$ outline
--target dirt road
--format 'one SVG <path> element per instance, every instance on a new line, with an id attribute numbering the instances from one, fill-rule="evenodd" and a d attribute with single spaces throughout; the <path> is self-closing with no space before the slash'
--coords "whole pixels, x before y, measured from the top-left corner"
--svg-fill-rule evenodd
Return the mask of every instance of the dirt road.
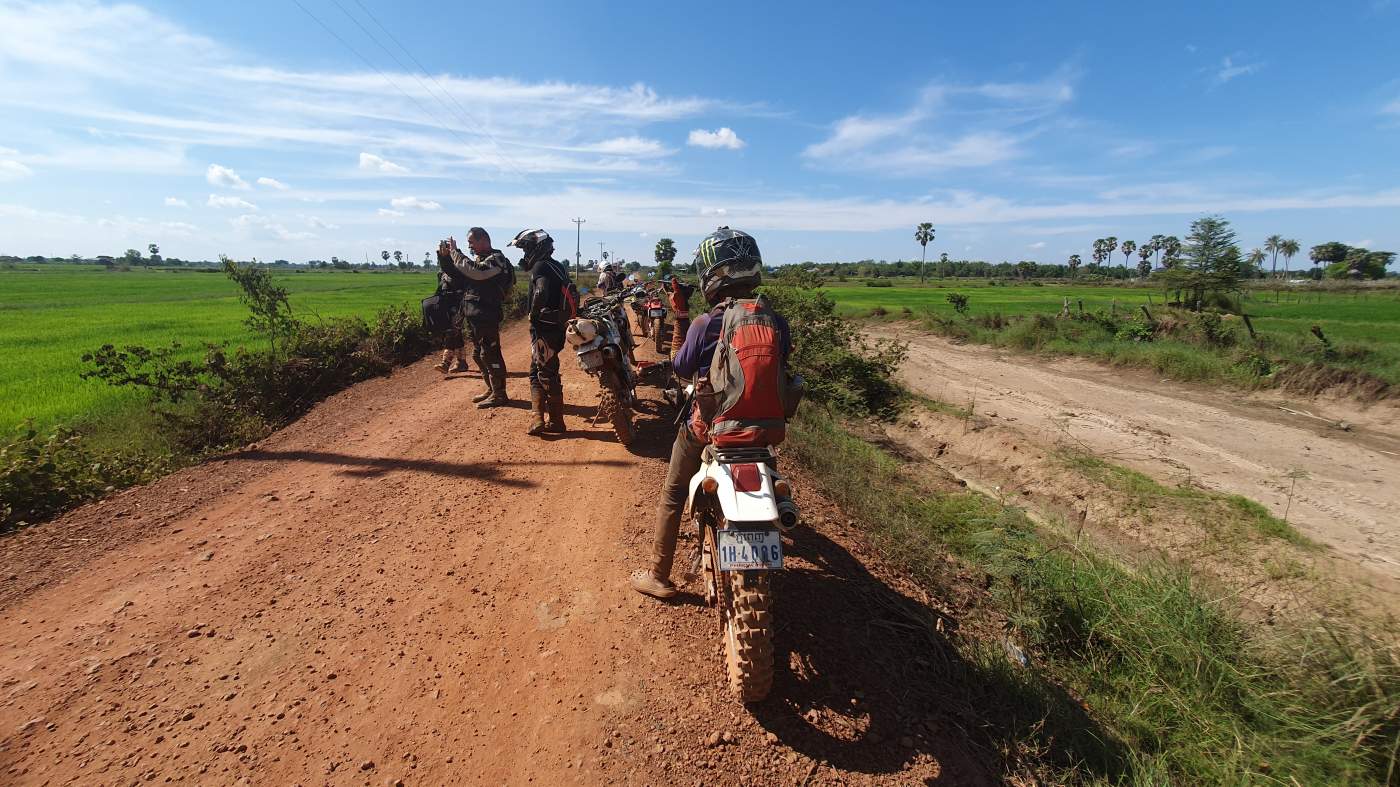
<path id="1" fill-rule="evenodd" d="M 1112 369 L 1081 359 L 1042 360 L 972 344 L 960 345 L 935 335 L 899 335 L 910 342 L 910 356 L 901 373 L 907 384 L 930 397 L 988 418 L 1043 445 L 1061 444 L 1085 450 L 1168 482 L 1188 481 L 1255 500 L 1280 517 L 1284 515 L 1307 536 L 1325 544 L 1394 585 L 1400 577 L 1400 410 L 1388 404 L 1364 408 L 1337 401 L 1297 402 L 1273 393 L 1249 395 L 1173 383 L 1146 372 Z M 1006 457 L 986 456 L 983 460 L 1004 461 Z"/>
<path id="2" fill-rule="evenodd" d="M 621 447 L 603 425 L 591 426 L 597 387 L 565 358 L 570 434 L 547 440 L 525 437 L 525 406 L 481 412 L 470 405 L 480 381 L 462 375 L 445 380 L 424 362 L 344 392 L 262 443 L 0 540 L 0 783 L 19 784 L 247 783 L 251 784 L 858 783 L 988 783 L 996 774 L 945 705 L 925 638 L 872 627 L 896 608 L 925 609 L 925 601 L 883 571 L 814 493 L 804 496 L 813 526 L 796 540 L 777 592 L 779 678 L 771 700 L 746 710 L 724 691 L 715 617 L 690 594 L 671 606 L 645 600 L 625 589 L 624 578 L 649 555 L 652 510 L 672 432 L 651 399 L 632 452 Z M 512 370 L 526 368 L 526 337 L 519 325 L 504 338 Z M 524 400 L 528 384 L 517 370 L 508 382 L 512 398 Z"/>

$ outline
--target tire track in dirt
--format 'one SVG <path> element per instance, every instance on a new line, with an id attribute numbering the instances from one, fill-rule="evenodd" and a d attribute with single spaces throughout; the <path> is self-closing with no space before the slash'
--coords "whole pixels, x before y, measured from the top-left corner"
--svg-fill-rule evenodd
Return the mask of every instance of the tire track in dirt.
<path id="1" fill-rule="evenodd" d="M 898 339 L 910 341 L 910 356 L 900 374 L 911 388 L 944 403 L 968 409 L 1045 446 L 1067 445 L 1131 467 L 1166 483 L 1188 482 L 1257 500 L 1281 518 L 1287 508 L 1289 521 L 1310 538 L 1333 547 L 1340 555 L 1378 575 L 1393 587 L 1400 578 L 1400 489 L 1393 480 L 1400 476 L 1400 409 L 1386 402 L 1364 408 L 1342 401 L 1315 401 L 1301 406 L 1273 393 L 1248 394 L 1199 388 L 1164 380 L 1143 371 L 1115 369 L 1077 358 L 1045 359 L 1014 355 L 990 347 L 958 344 L 934 335 L 900 332 Z M 894 331 L 877 328 L 871 335 L 893 339 Z M 1307 474 L 1294 485 L 1288 474 L 1296 470 Z M 1000 461 L 1004 457 L 986 456 L 981 461 Z"/>
<path id="2" fill-rule="evenodd" d="M 947 653 L 930 654 L 928 637 L 886 636 L 869 622 L 886 618 L 892 605 L 918 612 L 930 604 L 877 565 L 846 529 L 799 538 L 779 595 L 780 680 L 774 698 L 750 712 L 725 693 L 713 611 L 691 605 L 659 606 L 626 590 L 625 576 L 649 555 L 652 514 L 672 431 L 650 388 L 632 453 L 616 444 L 605 425 L 590 426 L 597 387 L 565 358 L 569 435 L 547 440 L 528 438 L 521 406 L 479 412 L 471 404 L 476 378 L 443 379 L 424 362 L 333 396 L 304 418 L 263 442 L 0 540 L 0 627 L 8 640 L 0 658 L 0 773 L 5 784 L 140 783 L 514 784 L 539 783 L 690 784 L 715 781 L 762 783 L 907 783 L 941 775 L 948 783 L 988 783 L 994 776 L 986 754 L 959 732 L 969 721 L 938 705 Z M 526 367 L 523 325 L 504 337 L 512 370 Z M 813 492 L 805 498 L 816 523 L 840 522 Z M 516 403 L 529 392 L 522 373 L 508 382 Z"/>

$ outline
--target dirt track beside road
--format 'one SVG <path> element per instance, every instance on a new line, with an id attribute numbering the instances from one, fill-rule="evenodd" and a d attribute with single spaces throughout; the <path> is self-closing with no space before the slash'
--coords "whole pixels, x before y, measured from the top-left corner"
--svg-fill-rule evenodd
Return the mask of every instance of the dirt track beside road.
<path id="1" fill-rule="evenodd" d="M 1253 394 L 1210 389 L 1163 380 L 1148 372 L 1116 369 L 1079 358 L 1048 359 L 1016 354 L 981 345 L 959 344 L 935 335 L 902 331 L 897 337 L 910 342 L 910 356 L 900 374 L 907 385 L 929 397 L 986 418 L 1043 446 L 1066 445 L 1135 469 L 1166 483 L 1188 482 L 1253 499 L 1296 526 L 1306 536 L 1331 547 L 1393 588 L 1400 584 L 1400 408 L 1388 403 L 1363 408 L 1351 402 L 1330 400 L 1302 402 L 1272 392 Z M 969 457 L 986 462 L 1015 462 L 1014 456 Z M 884 328 L 872 331 L 873 336 L 891 338 L 897 333 Z M 1303 471 L 1294 486 L 1294 471 Z"/>

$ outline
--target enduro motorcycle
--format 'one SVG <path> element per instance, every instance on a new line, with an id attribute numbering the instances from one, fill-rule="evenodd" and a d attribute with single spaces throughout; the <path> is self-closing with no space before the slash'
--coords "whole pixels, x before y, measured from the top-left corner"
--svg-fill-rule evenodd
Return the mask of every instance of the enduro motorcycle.
<path id="1" fill-rule="evenodd" d="M 650 326 L 647 314 L 645 301 L 647 297 L 645 290 L 640 284 L 627 290 L 628 298 L 627 302 L 635 316 L 639 332 L 643 338 L 648 338 Z"/>
<path id="2" fill-rule="evenodd" d="M 633 419 L 634 392 L 638 378 L 629 359 L 633 343 L 625 317 L 620 308 L 626 293 L 613 295 L 588 301 L 579 307 L 579 316 L 569 321 L 566 330 L 566 340 L 575 350 L 580 368 L 586 373 L 597 378 L 600 385 L 599 414 L 608 419 L 619 443 L 629 445 L 634 435 Z"/>
<path id="3" fill-rule="evenodd" d="M 667 356 L 670 342 L 670 333 L 666 322 L 667 308 L 664 293 L 658 286 L 648 290 L 646 295 L 643 320 L 643 335 L 647 336 L 649 331 L 654 341 L 654 348 L 657 354 L 663 357 Z"/>
<path id="4" fill-rule="evenodd" d="M 770 574 L 783 568 L 782 536 L 799 524 L 800 512 L 793 500 L 791 484 L 777 471 L 777 456 L 772 447 L 720 448 L 710 445 L 703 450 L 701 467 L 690 481 L 688 507 L 699 534 L 699 548 L 695 556 L 692 574 L 703 575 L 706 602 L 718 610 L 730 689 L 745 703 L 762 701 L 770 691 L 773 678 L 773 629 Z"/>

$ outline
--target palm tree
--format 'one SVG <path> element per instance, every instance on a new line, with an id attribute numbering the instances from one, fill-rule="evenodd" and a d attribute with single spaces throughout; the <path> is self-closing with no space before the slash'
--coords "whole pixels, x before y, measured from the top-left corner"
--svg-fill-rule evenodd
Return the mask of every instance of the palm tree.
<path id="1" fill-rule="evenodd" d="M 395 250 L 392 255 L 395 260 L 396 264 L 401 264 L 403 257 L 403 252 L 400 250 Z"/>
<path id="2" fill-rule="evenodd" d="M 1300 251 L 1300 243 L 1295 239 L 1289 239 L 1283 241 L 1279 249 L 1285 260 L 1285 269 L 1284 278 L 1287 279 L 1289 274 L 1289 264 L 1292 257 Z"/>
<path id="3" fill-rule="evenodd" d="M 1182 247 L 1181 241 L 1175 235 L 1164 237 L 1162 244 L 1162 266 L 1166 268 L 1174 268 L 1179 261 L 1179 257 Z"/>
<path id="4" fill-rule="evenodd" d="M 1104 261 L 1109 256 L 1106 250 L 1107 244 L 1107 240 L 1101 238 L 1094 241 L 1092 248 L 1092 255 L 1094 260 L 1097 265 L 1102 265 Z"/>
<path id="5" fill-rule="evenodd" d="M 1069 259 L 1067 264 L 1070 271 L 1071 278 L 1075 278 L 1077 270 L 1081 264 L 1081 258 L 1079 254 L 1072 254 Z"/>
<path id="6" fill-rule="evenodd" d="M 914 238 L 921 246 L 920 282 L 925 281 L 925 270 L 926 248 L 927 244 L 935 239 L 935 230 L 931 222 L 922 222 L 917 225 Z"/>
<path id="7" fill-rule="evenodd" d="M 1129 259 L 1137 247 L 1136 241 L 1126 240 L 1121 243 L 1120 249 L 1125 257 L 1124 267 L 1127 268 L 1129 263 Z"/>
<path id="8" fill-rule="evenodd" d="M 947 266 L 949 261 L 948 254 L 945 252 L 940 254 L 940 278 L 946 277 L 947 272 Z"/>
<path id="9" fill-rule="evenodd" d="M 1254 248 L 1248 255 L 1247 260 L 1250 266 L 1250 273 L 1252 277 L 1254 270 L 1260 269 L 1266 256 L 1264 251 L 1258 248 Z"/>
<path id="10" fill-rule="evenodd" d="M 1152 268 L 1152 264 L 1150 260 L 1154 251 L 1153 247 L 1150 243 L 1144 245 L 1138 249 L 1138 254 L 1140 261 L 1137 267 L 1141 278 L 1145 279 L 1150 276 Z"/>
<path id="11" fill-rule="evenodd" d="M 1272 254 L 1271 273 L 1271 277 L 1275 277 L 1277 273 L 1277 258 L 1280 251 L 1284 239 L 1279 234 L 1275 234 L 1268 237 L 1265 242 L 1264 249 Z"/>
<path id="12" fill-rule="evenodd" d="M 383 250 L 381 253 L 381 257 L 386 263 L 391 256 L 389 251 Z"/>
<path id="13" fill-rule="evenodd" d="M 1118 240 L 1115 236 L 1110 236 L 1105 239 L 1105 259 L 1110 265 L 1112 256 L 1118 245 Z"/>
<path id="14" fill-rule="evenodd" d="M 1157 256 L 1154 262 L 1160 263 L 1160 253 L 1164 247 L 1166 237 L 1160 234 L 1154 234 L 1151 238 L 1149 244 L 1153 252 L 1157 254 Z"/>

